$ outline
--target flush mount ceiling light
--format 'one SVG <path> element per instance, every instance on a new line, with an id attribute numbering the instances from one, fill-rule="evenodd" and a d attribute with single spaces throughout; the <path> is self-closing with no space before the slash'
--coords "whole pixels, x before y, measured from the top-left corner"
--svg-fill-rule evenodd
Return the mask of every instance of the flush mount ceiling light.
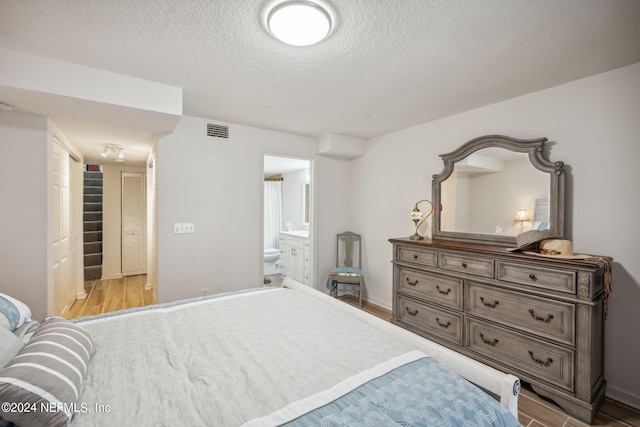
<path id="1" fill-rule="evenodd" d="M 288 44 L 295 46 L 308 46 L 319 42 L 325 38 L 329 33 L 332 24 L 330 15 L 326 10 L 317 4 L 309 1 L 286 1 L 275 6 L 269 13 L 267 19 L 267 25 L 270 32 L 278 39 Z"/>

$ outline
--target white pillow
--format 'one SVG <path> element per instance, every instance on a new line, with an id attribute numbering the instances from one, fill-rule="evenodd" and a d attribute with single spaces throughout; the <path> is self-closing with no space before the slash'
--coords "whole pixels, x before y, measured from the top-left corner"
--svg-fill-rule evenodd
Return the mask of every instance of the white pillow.
<path id="1" fill-rule="evenodd" d="M 0 313 L 8 320 L 9 328 L 12 331 L 16 329 L 27 321 L 31 320 L 31 311 L 27 305 L 5 294 L 0 293 Z M 0 320 L 0 326 L 5 325 L 6 328 L 6 323 L 4 320 Z"/>
<path id="2" fill-rule="evenodd" d="M 23 341 L 13 333 L 9 330 L 0 328 L 0 368 L 4 367 L 5 365 L 9 363 L 16 354 L 21 350 L 24 345 Z"/>

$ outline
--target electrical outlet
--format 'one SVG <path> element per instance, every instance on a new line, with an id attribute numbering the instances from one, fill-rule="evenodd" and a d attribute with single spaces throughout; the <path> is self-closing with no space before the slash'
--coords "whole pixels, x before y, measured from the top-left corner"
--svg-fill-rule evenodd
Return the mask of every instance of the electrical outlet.
<path id="1" fill-rule="evenodd" d="M 174 223 L 174 231 L 173 229 L 174 234 L 191 234 L 195 232 L 195 228 L 193 223 Z"/>

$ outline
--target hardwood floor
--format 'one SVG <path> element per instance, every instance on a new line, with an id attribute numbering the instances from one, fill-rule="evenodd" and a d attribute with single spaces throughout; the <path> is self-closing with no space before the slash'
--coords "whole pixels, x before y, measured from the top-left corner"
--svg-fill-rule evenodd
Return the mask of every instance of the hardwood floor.
<path id="1" fill-rule="evenodd" d="M 519 420 L 524 427 L 585 427 L 590 425 L 569 416 L 556 404 L 535 394 L 528 386 L 524 385 L 518 400 Z M 591 425 L 596 426 L 623 427 L 640 427 L 640 411 L 629 407 L 615 401 L 605 398 L 605 401 Z M 392 315 L 391 311 L 364 301 L 362 309 L 383 319 L 390 321 Z M 341 300 L 358 307 L 358 300 L 350 295 L 345 295 Z"/>
<path id="2" fill-rule="evenodd" d="M 76 300 L 69 313 L 69 318 L 75 318 L 105 313 L 123 309 L 139 307 L 157 303 L 157 297 L 153 291 L 149 289 L 145 289 L 146 281 L 146 275 L 139 275 L 137 276 L 129 276 L 117 279 L 97 280 L 85 281 L 85 290 L 88 296 L 83 300 Z"/>

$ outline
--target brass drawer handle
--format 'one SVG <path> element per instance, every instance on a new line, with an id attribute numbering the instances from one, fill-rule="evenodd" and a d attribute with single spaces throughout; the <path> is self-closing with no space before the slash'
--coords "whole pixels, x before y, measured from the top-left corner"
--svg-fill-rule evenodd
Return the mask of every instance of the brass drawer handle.
<path id="1" fill-rule="evenodd" d="M 496 337 L 492 340 L 485 339 L 483 333 L 480 333 L 479 335 L 484 343 L 491 346 L 495 346 L 499 341 Z"/>
<path id="2" fill-rule="evenodd" d="M 540 321 L 545 323 L 549 323 L 554 317 L 553 314 L 549 314 L 548 313 L 547 318 L 536 316 L 533 309 L 529 309 L 528 311 L 535 320 Z"/>
<path id="3" fill-rule="evenodd" d="M 465 269 L 469 266 L 466 265 L 468 264 L 464 262 L 461 264 L 464 269 Z"/>
<path id="4" fill-rule="evenodd" d="M 533 354 L 533 351 L 529 350 L 528 352 L 531 358 L 534 362 L 539 364 L 545 367 L 548 367 L 553 361 L 553 359 L 551 358 L 547 358 L 547 360 L 545 361 L 535 358 Z"/>
<path id="5" fill-rule="evenodd" d="M 418 313 L 418 310 L 417 309 L 413 311 L 410 310 L 409 307 L 406 307 L 407 313 L 410 315 L 415 317 Z"/>
<path id="6" fill-rule="evenodd" d="M 436 321 L 440 327 L 447 329 L 451 324 L 450 320 L 449 322 L 448 320 L 446 324 L 444 323 L 442 323 L 438 317 L 436 317 Z"/>
<path id="7" fill-rule="evenodd" d="M 414 287 L 418 284 L 418 280 L 417 279 L 413 282 L 410 281 L 408 277 L 406 279 L 407 284 L 411 286 L 415 286 Z"/>
<path id="8" fill-rule="evenodd" d="M 481 296 L 480 295 L 480 299 L 484 306 L 485 305 L 486 307 L 495 308 L 499 303 L 499 301 L 497 300 L 494 301 L 494 303 L 489 303 L 485 302 L 484 298 Z"/>
<path id="9" fill-rule="evenodd" d="M 537 278 L 535 274 L 531 273 L 530 275 L 529 273 L 529 278 L 533 281 L 537 281 Z"/>
<path id="10" fill-rule="evenodd" d="M 439 286 L 440 285 L 436 285 L 437 290 L 440 294 L 444 295 L 448 295 L 451 291 L 451 288 L 449 288 L 445 291 L 442 291 Z"/>

